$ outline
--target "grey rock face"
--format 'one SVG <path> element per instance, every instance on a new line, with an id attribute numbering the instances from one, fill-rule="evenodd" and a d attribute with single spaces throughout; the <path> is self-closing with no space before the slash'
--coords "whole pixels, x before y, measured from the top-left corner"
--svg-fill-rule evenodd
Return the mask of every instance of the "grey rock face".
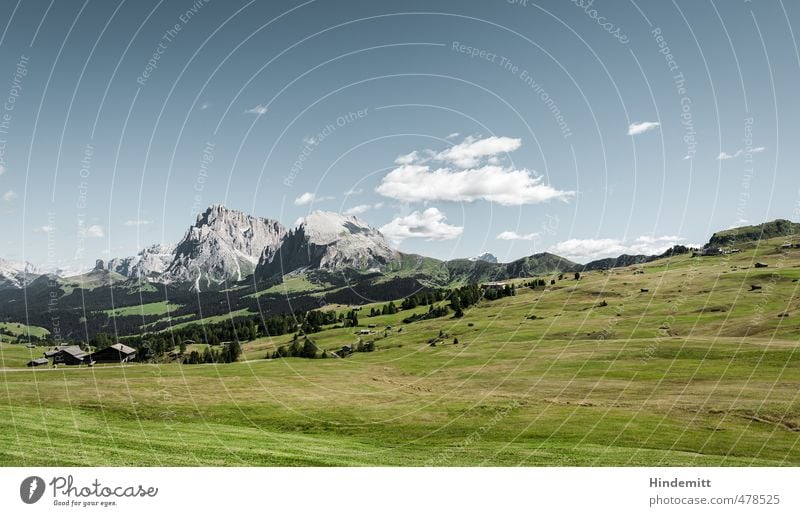
<path id="1" fill-rule="evenodd" d="M 285 274 L 302 268 L 321 269 L 334 269 L 342 267 L 351 267 L 362 270 L 379 269 L 400 257 L 379 231 L 354 216 L 346 216 L 332 212 L 316 211 L 305 217 L 298 227 L 288 233 L 277 251 L 273 253 L 262 253 L 257 270 L 257 277 L 267 277 Z"/>

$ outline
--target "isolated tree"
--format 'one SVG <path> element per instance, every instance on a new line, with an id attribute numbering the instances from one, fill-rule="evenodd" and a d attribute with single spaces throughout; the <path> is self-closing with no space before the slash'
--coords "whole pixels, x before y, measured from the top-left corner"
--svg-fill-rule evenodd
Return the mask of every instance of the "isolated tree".
<path id="1" fill-rule="evenodd" d="M 580 272 L 575 272 L 574 274 L 574 278 L 576 281 L 580 280 L 581 277 Z"/>
<path id="2" fill-rule="evenodd" d="M 306 338 L 302 348 L 301 356 L 305 358 L 315 358 L 317 351 L 317 346 L 310 340 Z"/>
<path id="3" fill-rule="evenodd" d="M 240 344 L 237 340 L 233 340 L 226 348 L 226 356 L 225 362 L 231 363 L 237 361 L 241 354 L 242 350 Z"/>

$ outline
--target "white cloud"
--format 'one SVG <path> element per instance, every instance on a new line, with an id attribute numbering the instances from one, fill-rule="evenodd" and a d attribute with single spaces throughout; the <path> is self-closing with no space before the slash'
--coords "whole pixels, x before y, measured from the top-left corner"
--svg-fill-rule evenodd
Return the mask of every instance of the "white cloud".
<path id="1" fill-rule="evenodd" d="M 504 231 L 498 234 L 496 238 L 500 240 L 533 240 L 539 234 L 537 233 L 521 234 L 514 231 Z"/>
<path id="2" fill-rule="evenodd" d="M 205 110 L 209 108 L 210 107 L 210 103 L 206 102 L 204 102 L 200 105 L 199 109 L 201 110 Z"/>
<path id="3" fill-rule="evenodd" d="M 659 122 L 641 122 L 639 123 L 635 122 L 630 124 L 628 130 L 627 134 L 630 136 L 641 134 L 655 129 L 661 126 Z"/>
<path id="4" fill-rule="evenodd" d="M 379 229 L 382 233 L 397 245 L 407 238 L 424 238 L 428 240 L 448 240 L 456 238 L 463 233 L 463 227 L 446 224 L 446 216 L 436 208 L 432 207 L 421 212 L 415 211 L 406 216 L 396 218 Z"/>
<path id="5" fill-rule="evenodd" d="M 363 204 L 354 206 L 344 211 L 344 215 L 357 215 L 362 214 L 372 209 L 380 209 L 384 203 L 380 202 L 372 205 L 368 204 Z"/>
<path id="6" fill-rule="evenodd" d="M 5 166 L 1 164 L 0 165 L 0 176 L 2 176 L 6 171 L 7 170 Z"/>
<path id="7" fill-rule="evenodd" d="M 576 194 L 571 191 L 561 191 L 543 183 L 543 178 L 526 169 L 517 169 L 502 165 L 498 154 L 514 151 L 520 147 L 521 139 L 495 136 L 481 139 L 469 136 L 461 143 L 438 152 L 428 149 L 421 152 L 417 151 L 398 156 L 395 161 L 399 166 L 384 176 L 376 191 L 383 196 L 407 202 L 451 201 L 456 202 L 470 202 L 482 199 L 510 206 L 543 202 L 553 199 L 566 200 Z M 431 167 L 430 162 L 442 162 L 443 166 Z"/>
<path id="8" fill-rule="evenodd" d="M 729 154 L 725 152 L 724 151 L 719 154 L 716 159 L 719 160 L 724 160 L 733 159 L 738 157 L 742 154 L 742 150 L 740 149 L 733 154 Z"/>
<path id="9" fill-rule="evenodd" d="M 420 157 L 419 152 L 415 150 L 410 153 L 398 156 L 394 161 L 397 165 L 405 165 L 414 163 L 420 161 Z"/>
<path id="10" fill-rule="evenodd" d="M 622 254 L 639 255 L 657 255 L 676 245 L 680 244 L 684 239 L 677 236 L 652 236 L 644 235 L 631 241 L 610 238 L 596 239 L 570 239 L 556 244 L 550 247 L 549 251 L 575 261 L 584 262 L 602 258 L 618 256 Z"/>
<path id="11" fill-rule="evenodd" d="M 298 206 L 307 205 L 311 203 L 316 199 L 316 194 L 309 192 L 305 192 L 294 200 L 294 204 Z"/>
<path id="12" fill-rule="evenodd" d="M 311 192 L 305 192 L 295 199 L 294 202 L 295 205 L 300 206 L 307 205 L 316 202 L 320 202 L 334 199 L 334 197 L 328 196 L 319 197 L 315 194 Z"/>
<path id="13" fill-rule="evenodd" d="M 9 190 L 2 195 L 2 199 L 7 202 L 9 202 L 17 198 L 19 196 L 13 190 Z"/>
<path id="14" fill-rule="evenodd" d="M 450 139 L 458 137 L 461 134 L 458 132 L 452 132 L 454 133 L 450 133 L 446 138 L 446 139 Z"/>
<path id="15" fill-rule="evenodd" d="M 480 168 L 456 171 L 448 168 L 441 168 L 433 171 L 426 165 L 402 165 L 385 176 L 376 190 L 381 195 L 406 202 L 447 201 L 462 202 L 470 202 L 481 199 L 509 206 L 538 203 L 554 199 L 565 200 L 575 195 L 573 191 L 561 191 L 543 183 L 543 178 L 526 169 L 518 170 L 500 166 L 486 165 Z"/>
<path id="16" fill-rule="evenodd" d="M 128 220 L 124 222 L 125 227 L 126 226 L 137 226 L 153 224 L 151 220 L 134 219 L 132 220 Z"/>
<path id="17" fill-rule="evenodd" d="M 266 114 L 268 110 L 267 106 L 259 104 L 256 106 L 245 111 L 246 114 L 251 114 L 262 115 Z"/>
<path id="18" fill-rule="evenodd" d="M 359 194 L 363 193 L 363 189 L 350 189 L 344 192 L 345 197 L 346 196 L 361 195 Z"/>
<path id="19" fill-rule="evenodd" d="M 358 205 L 348 209 L 343 213 L 346 215 L 356 215 L 361 214 L 371 209 L 373 207 L 368 204 L 361 204 L 363 205 Z"/>
<path id="20" fill-rule="evenodd" d="M 100 238 L 104 237 L 104 231 L 102 227 L 98 225 L 92 225 L 85 228 L 81 229 L 81 234 L 86 238 Z"/>
<path id="21" fill-rule="evenodd" d="M 729 154 L 723 151 L 717 156 L 716 160 L 727 160 L 737 158 L 745 154 L 753 154 L 762 152 L 767 149 L 764 147 L 754 147 L 756 148 L 744 149 L 740 149 L 736 150 L 733 154 Z"/>
<path id="22" fill-rule="evenodd" d="M 503 153 L 513 152 L 521 146 L 521 139 L 517 138 L 491 136 L 487 138 L 479 139 L 469 136 L 463 142 L 438 153 L 434 156 L 434 160 L 452 163 L 461 168 L 468 168 L 477 166 L 480 159 Z"/>
<path id="23" fill-rule="evenodd" d="M 34 233 L 48 233 L 52 232 L 56 230 L 56 227 L 52 225 L 44 225 L 39 227 L 38 227 L 33 230 Z"/>

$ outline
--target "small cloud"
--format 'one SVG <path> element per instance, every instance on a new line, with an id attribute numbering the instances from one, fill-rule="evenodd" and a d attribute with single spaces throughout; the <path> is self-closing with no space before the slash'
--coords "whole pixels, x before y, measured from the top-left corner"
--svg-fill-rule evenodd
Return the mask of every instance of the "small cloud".
<path id="1" fill-rule="evenodd" d="M 309 192 L 305 192 L 294 200 L 294 204 L 297 206 L 307 205 L 311 203 L 315 200 L 316 196 L 314 193 Z"/>
<path id="2" fill-rule="evenodd" d="M 520 234 L 514 231 L 504 231 L 498 234 L 496 238 L 500 240 L 533 240 L 539 233 Z"/>
<path id="3" fill-rule="evenodd" d="M 132 219 L 134 220 L 128 220 L 124 222 L 125 227 L 126 226 L 137 226 L 153 224 L 151 220 Z"/>
<path id="4" fill-rule="evenodd" d="M 2 196 L 3 201 L 9 202 L 12 201 L 18 197 L 18 195 L 12 190 L 8 190 L 10 191 L 5 192 Z"/>
<path id="5" fill-rule="evenodd" d="M 421 212 L 415 211 L 406 216 L 396 218 L 380 228 L 381 232 L 396 244 L 400 243 L 404 240 L 410 238 L 424 238 L 428 240 L 450 240 L 456 238 L 462 234 L 464 228 L 446 223 L 446 216 L 436 208 L 432 207 Z"/>
<path id="6" fill-rule="evenodd" d="M 369 210 L 373 207 L 368 204 L 364 204 L 360 205 L 354 206 L 343 213 L 346 215 L 359 215 Z"/>
<path id="7" fill-rule="evenodd" d="M 522 139 L 516 138 L 491 136 L 491 137 L 479 139 L 469 136 L 462 142 L 434 155 L 434 160 L 452 163 L 459 167 L 466 168 L 477 166 L 481 158 L 486 158 L 500 154 L 512 152 L 520 148 Z"/>
<path id="8" fill-rule="evenodd" d="M 311 146 L 316 145 L 317 141 L 314 137 L 304 137 L 303 140 L 303 142 L 307 145 Z"/>
<path id="9" fill-rule="evenodd" d="M 447 139 L 452 139 L 457 137 L 461 135 L 460 134 L 459 132 L 452 132 L 454 133 L 450 133 L 446 138 Z"/>
<path id="10" fill-rule="evenodd" d="M 0 165 L 0 176 L 4 175 L 7 170 L 5 166 L 1 164 Z"/>
<path id="11" fill-rule="evenodd" d="M 208 102 L 204 102 L 200 105 L 199 109 L 201 110 L 205 110 L 209 108 L 210 107 L 210 103 Z"/>
<path id="12" fill-rule="evenodd" d="M 740 218 L 736 220 L 736 222 L 726 228 L 727 230 L 738 228 L 749 225 L 750 221 L 748 219 Z"/>
<path id="13" fill-rule="evenodd" d="M 381 202 L 372 205 L 366 204 L 357 205 L 349 209 L 344 212 L 345 215 L 357 215 L 362 214 L 372 209 L 380 209 L 385 204 Z"/>
<path id="14" fill-rule="evenodd" d="M 398 156 L 394 161 L 397 165 L 406 165 L 414 163 L 419 161 L 420 157 L 419 152 L 415 150 L 410 153 Z"/>
<path id="15" fill-rule="evenodd" d="M 311 192 L 305 192 L 294 200 L 294 204 L 297 206 L 301 206 L 310 204 L 314 202 L 320 202 L 334 199 L 334 197 L 327 196 L 325 197 L 319 197 L 315 194 Z"/>
<path id="16" fill-rule="evenodd" d="M 38 227 L 33 230 L 34 233 L 48 233 L 52 232 L 56 230 L 56 227 L 52 225 L 44 225 L 39 227 Z"/>
<path id="17" fill-rule="evenodd" d="M 345 197 L 346 196 L 350 196 L 359 195 L 363 193 L 363 189 L 351 189 L 344 192 Z"/>
<path id="18" fill-rule="evenodd" d="M 727 153 L 723 151 L 717 156 L 716 160 L 727 160 L 737 158 L 745 154 L 753 154 L 762 152 L 767 149 L 764 146 L 746 149 L 739 149 L 732 154 Z"/>
<path id="19" fill-rule="evenodd" d="M 80 231 L 82 235 L 86 238 L 101 238 L 105 236 L 104 231 L 102 227 L 98 225 L 92 225 L 85 228 Z"/>
<path id="20" fill-rule="evenodd" d="M 267 106 L 260 104 L 258 104 L 258 105 L 245 111 L 246 114 L 265 115 L 268 111 L 268 110 Z"/>
<path id="21" fill-rule="evenodd" d="M 661 126 L 659 122 L 643 122 L 637 123 L 635 122 L 630 124 L 628 130 L 627 135 L 632 136 L 644 133 L 655 129 Z"/>
<path id="22" fill-rule="evenodd" d="M 725 152 L 724 151 L 719 154 L 716 159 L 719 160 L 726 160 L 733 159 L 738 157 L 742 154 L 742 150 L 740 149 L 733 154 L 729 154 Z"/>

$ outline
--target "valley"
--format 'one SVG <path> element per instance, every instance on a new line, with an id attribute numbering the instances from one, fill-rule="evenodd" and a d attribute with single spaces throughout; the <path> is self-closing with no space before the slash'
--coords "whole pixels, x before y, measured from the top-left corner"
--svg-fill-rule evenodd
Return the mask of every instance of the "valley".
<path id="1" fill-rule="evenodd" d="M 8 465 L 663 465 L 800 465 L 800 296 L 800 253 L 791 234 L 735 243 L 740 252 L 725 254 L 682 253 L 603 270 L 541 273 L 501 281 L 515 285 L 515 295 L 479 301 L 454 318 L 451 298 L 431 305 L 452 307 L 447 315 L 403 323 L 410 315 L 426 313 L 428 305 L 382 314 L 388 299 L 314 305 L 315 310 L 357 311 L 358 325 L 344 328 L 338 320 L 304 336 L 330 358 L 272 358 L 279 348 L 292 346 L 295 332 L 243 341 L 241 358 L 235 363 L 186 364 L 164 359 L 145 363 L 26 369 L 24 363 L 48 348 L 11 344 L 4 336 L 0 351 L 5 389 L 0 407 L 0 463 Z M 309 276 L 267 288 L 257 300 L 319 288 L 327 302 L 336 274 L 314 270 Z M 374 350 L 336 358 L 330 355 L 360 342 L 373 342 Z M 399 308 L 406 293 L 391 298 Z M 157 305 L 144 304 L 143 312 L 155 312 Z M 532 279 L 543 279 L 545 284 L 531 288 Z M 208 347 L 199 341 L 186 352 Z"/>

